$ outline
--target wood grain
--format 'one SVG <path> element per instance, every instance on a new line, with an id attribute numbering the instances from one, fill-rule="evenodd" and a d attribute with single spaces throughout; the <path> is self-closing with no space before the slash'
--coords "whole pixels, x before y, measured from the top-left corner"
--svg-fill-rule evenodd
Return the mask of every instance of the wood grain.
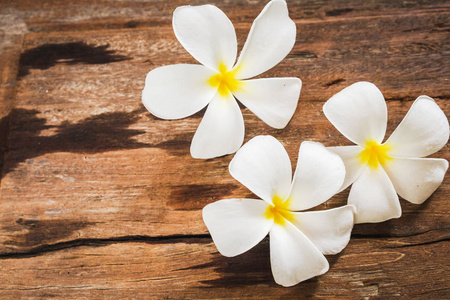
<path id="1" fill-rule="evenodd" d="M 321 299 L 333 299 L 341 297 L 364 298 L 386 298 L 402 296 L 437 299 L 445 298 L 449 287 L 445 272 L 442 268 L 442 262 L 448 261 L 447 255 L 441 249 L 449 243 L 444 241 L 427 244 L 425 252 L 422 244 L 407 243 L 408 238 L 354 238 L 342 253 L 328 257 L 331 267 L 325 275 L 304 282 L 294 288 L 284 288 L 275 284 L 270 271 L 268 238 L 247 253 L 234 258 L 227 258 L 219 255 L 209 238 L 182 238 L 169 240 L 115 241 L 97 241 L 78 246 L 45 253 L 41 255 L 10 257 L 2 260 L 2 293 L 4 297 L 25 297 L 79 299 L 97 298 L 120 299 L 129 297 L 167 299 L 210 299 L 214 298 L 237 299 L 257 298 L 262 299 L 291 299 L 315 297 Z"/>
<path id="2" fill-rule="evenodd" d="M 146 73 L 155 67 L 178 63 L 196 63 L 176 40 L 171 27 L 171 12 L 185 1 L 46 1 L 17 0 L 0 2 L 0 68 L 2 76 L 0 90 L 0 156 L 2 164 L 0 198 L 0 298 L 121 299 L 125 298 L 184 299 L 242 299 L 351 298 L 360 299 L 396 297 L 426 299 L 446 298 L 449 292 L 449 182 L 447 178 L 435 193 L 421 206 L 402 200 L 403 217 L 382 223 L 355 225 L 349 246 L 340 254 L 328 257 L 331 267 L 328 273 L 288 289 L 275 285 L 270 271 L 268 239 L 247 253 L 234 258 L 223 258 L 215 248 L 201 219 L 201 210 L 206 204 L 225 198 L 254 196 L 228 174 L 229 156 L 208 160 L 194 160 L 189 153 L 190 142 L 205 110 L 183 120 L 169 121 L 155 118 L 141 105 L 140 96 Z M 272 129 L 243 107 L 247 140 L 259 134 L 272 134 L 285 145 L 295 168 L 299 144 L 305 140 L 319 141 L 328 146 L 349 144 L 327 120 L 322 111 L 323 103 L 335 93 L 354 82 L 364 80 L 374 82 L 386 96 L 389 115 L 387 137 L 403 118 L 415 98 L 424 93 L 433 97 L 448 117 L 450 113 L 449 79 L 450 65 L 449 4 L 445 1 L 353 1 L 288 1 L 290 14 L 297 26 L 297 42 L 288 57 L 261 77 L 297 76 L 303 80 L 303 87 L 296 113 L 285 130 Z M 266 1 L 233 1 L 210 1 L 221 8 L 235 24 L 240 49 L 244 43 L 252 22 Z M 344 191 L 317 208 L 337 207 L 345 203 L 349 191 Z M 434 156 L 450 159 L 448 144 Z M 191 4 L 202 4 L 208 1 L 192 1 Z"/>

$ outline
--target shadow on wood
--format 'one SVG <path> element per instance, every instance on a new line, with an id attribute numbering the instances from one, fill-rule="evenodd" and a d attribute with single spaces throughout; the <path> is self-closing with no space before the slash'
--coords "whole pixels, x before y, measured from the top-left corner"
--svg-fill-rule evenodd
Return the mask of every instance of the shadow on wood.
<path id="1" fill-rule="evenodd" d="M 174 209 L 187 211 L 192 210 L 201 210 L 206 205 L 212 202 L 228 198 L 231 198 L 232 192 L 239 188 L 239 185 L 236 181 L 236 184 L 227 183 L 225 184 L 197 184 L 175 185 L 172 186 L 170 196 L 167 201 L 167 205 Z M 251 193 L 244 195 L 240 198 L 258 198 Z"/>
<path id="2" fill-rule="evenodd" d="M 250 288 L 253 287 L 257 288 L 257 285 L 261 284 L 270 286 L 273 289 L 281 289 L 285 291 L 287 290 L 274 282 L 271 270 L 270 262 L 269 237 L 267 237 L 253 248 L 246 252 L 235 257 L 225 257 L 219 254 L 210 262 L 190 268 L 188 269 L 204 269 L 213 268 L 221 278 L 215 279 L 200 281 L 208 287 L 205 288 L 219 287 L 234 288 L 246 286 Z M 291 299 L 300 295 L 306 298 L 313 296 L 317 287 L 318 281 L 317 277 L 305 281 L 296 286 L 292 287 L 292 292 L 284 295 L 285 299 Z M 330 261 L 330 257 L 327 257 L 331 266 L 336 259 Z"/>
<path id="3" fill-rule="evenodd" d="M 5 226 L 3 229 L 7 231 L 24 231 L 23 234 L 15 234 L 13 239 L 4 242 L 8 245 L 23 247 L 31 247 L 44 241 L 49 244 L 49 243 L 54 242 L 66 237 L 71 236 L 73 232 L 84 228 L 90 225 L 95 225 L 95 222 L 90 222 L 67 220 L 26 220 L 19 218 L 13 226 Z"/>
<path id="4" fill-rule="evenodd" d="M 45 70 L 59 63 L 72 64 L 82 63 L 87 64 L 106 64 L 108 63 L 129 60 L 130 58 L 125 56 L 116 54 L 114 50 L 108 50 L 110 44 L 98 46 L 89 45 L 82 41 L 78 42 L 57 44 L 45 44 L 25 51 L 20 57 L 18 78 L 29 74 L 29 69 L 38 69 Z"/>
<path id="5" fill-rule="evenodd" d="M 8 128 L 19 132 L 14 141 L 12 146 L 5 143 L 9 142 L 5 140 L 1 148 L 5 153 L 9 152 L 8 161 L 4 166 L 2 176 L 10 172 L 20 163 L 28 159 L 49 153 L 60 152 L 85 153 L 97 153 L 115 150 L 144 148 L 153 146 L 152 145 L 136 141 L 132 138 L 147 132 L 140 130 L 128 129 L 127 127 L 137 122 L 140 118 L 139 114 L 146 110 L 141 107 L 131 112 L 120 112 L 104 113 L 89 117 L 74 124 L 66 122 L 58 126 L 52 126 L 46 125 L 46 119 L 38 117 L 39 111 L 35 110 L 19 109 L 14 109 L 6 116 L 0 120 L 0 126 L 2 132 Z M 56 128 L 56 134 L 49 136 L 41 136 L 39 135 L 44 129 Z"/>

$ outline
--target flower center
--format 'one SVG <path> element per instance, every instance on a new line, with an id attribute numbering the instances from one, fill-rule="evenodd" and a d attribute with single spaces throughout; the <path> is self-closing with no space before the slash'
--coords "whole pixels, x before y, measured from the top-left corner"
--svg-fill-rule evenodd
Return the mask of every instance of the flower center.
<path id="1" fill-rule="evenodd" d="M 359 157 L 361 163 L 369 165 L 372 169 L 377 169 L 379 165 L 385 165 L 388 161 L 392 159 L 388 154 L 391 148 L 389 144 L 380 145 L 376 141 L 370 140 L 366 142 L 365 149 L 360 152 Z"/>
<path id="2" fill-rule="evenodd" d="M 290 212 L 287 208 L 289 203 L 289 199 L 283 202 L 283 199 L 276 195 L 272 198 L 273 205 L 271 205 L 266 209 L 265 214 L 264 214 L 267 219 L 274 219 L 275 224 L 284 225 L 286 222 L 286 220 L 291 221 L 293 220 L 294 216 L 291 211 Z"/>
<path id="3" fill-rule="evenodd" d="M 219 68 L 219 73 L 212 76 L 208 79 L 208 83 L 213 87 L 217 87 L 220 95 L 223 96 L 227 96 L 229 91 L 232 92 L 238 89 L 242 83 L 242 82 L 234 78 L 237 72 L 237 68 L 231 71 L 227 71 L 226 66 L 222 63 L 220 63 Z"/>

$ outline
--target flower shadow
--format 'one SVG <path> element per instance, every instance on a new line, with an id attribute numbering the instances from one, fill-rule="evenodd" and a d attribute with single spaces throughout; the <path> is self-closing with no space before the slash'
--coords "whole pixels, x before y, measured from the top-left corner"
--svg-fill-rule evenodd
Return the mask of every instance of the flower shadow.
<path id="1" fill-rule="evenodd" d="M 11 239 L 7 239 L 4 243 L 9 246 L 25 248 L 31 248 L 44 243 L 49 244 L 60 241 L 60 240 L 70 236 L 75 232 L 82 229 L 95 224 L 95 222 L 89 222 L 74 220 L 33 220 L 18 218 L 14 224 L 2 227 L 4 231 L 10 232 L 14 237 Z"/>
<path id="2" fill-rule="evenodd" d="M 390 238 L 388 237 L 396 238 L 407 237 L 417 235 L 425 231 L 431 230 L 431 225 L 426 223 L 428 216 L 425 212 L 433 200 L 429 199 L 420 205 L 410 203 L 405 200 L 400 198 L 400 202 L 402 207 L 402 216 L 396 219 L 392 219 L 378 223 L 370 223 L 356 224 L 352 232 L 352 237 L 375 237 Z"/>
<path id="3" fill-rule="evenodd" d="M 266 237 L 263 241 L 248 251 L 240 255 L 233 257 L 226 257 L 219 254 L 210 262 L 189 268 L 190 269 L 203 269 L 213 267 L 215 272 L 219 275 L 220 278 L 206 280 L 200 281 L 207 287 L 231 287 L 252 285 L 261 284 L 269 284 L 275 286 L 271 273 L 269 251 L 269 239 Z"/>
<path id="4" fill-rule="evenodd" d="M 36 110 L 20 109 L 14 109 L 6 116 L 0 119 L 0 126 L 1 132 L 14 132 L 14 135 L 8 138 L 6 134 L 2 135 L 0 147 L 0 155 L 3 166 L 2 177 L 16 168 L 18 164 L 32 158 L 50 153 L 60 152 L 83 153 L 89 154 L 116 150 L 146 148 L 153 145 L 136 141 L 133 137 L 146 133 L 142 130 L 129 129 L 128 127 L 138 121 L 145 108 L 141 107 L 131 112 L 112 112 L 91 116 L 76 123 L 63 122 L 61 125 L 55 126 L 46 125 L 46 119 L 38 116 L 40 112 Z M 42 131 L 47 129 L 54 129 L 56 134 L 48 136 L 40 135 Z M 3 161 L 6 156 L 7 160 Z"/>
<path id="5" fill-rule="evenodd" d="M 213 269 L 219 278 L 210 279 L 201 281 L 204 289 L 217 288 L 253 287 L 260 285 L 268 286 L 278 294 L 283 296 L 279 299 L 291 299 L 290 296 L 299 295 L 299 290 L 301 290 L 302 295 L 306 297 L 314 295 L 318 282 L 318 278 L 313 278 L 300 283 L 290 288 L 289 290 L 275 283 L 272 275 L 270 263 L 269 241 L 269 237 L 267 237 L 253 248 L 246 252 L 235 257 L 224 257 L 218 253 L 210 262 L 192 267 L 188 268 L 190 270 L 214 268 Z"/>
<path id="6" fill-rule="evenodd" d="M 88 44 L 84 42 L 80 41 L 76 42 L 57 44 L 52 43 L 42 45 L 25 51 L 20 57 L 18 78 L 28 75 L 30 69 L 39 69 L 44 70 L 54 66 L 59 63 L 72 64 L 82 63 L 87 64 L 105 64 L 113 62 L 117 62 L 130 59 L 129 57 L 122 55 L 115 54 L 114 50 L 108 50 L 109 44 L 97 46 Z"/>

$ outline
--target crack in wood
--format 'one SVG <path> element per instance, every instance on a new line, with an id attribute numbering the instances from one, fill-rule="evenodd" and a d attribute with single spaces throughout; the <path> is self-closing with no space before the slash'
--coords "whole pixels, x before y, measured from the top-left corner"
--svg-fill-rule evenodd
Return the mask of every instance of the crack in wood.
<path id="1" fill-rule="evenodd" d="M 368 234 L 352 233 L 351 238 L 354 239 L 369 239 L 388 238 L 403 238 L 417 236 L 425 234 L 434 231 L 443 231 L 439 229 L 431 229 L 425 231 L 412 233 L 410 234 L 398 235 L 390 233 L 391 234 Z M 446 230 L 445 228 L 444 231 Z"/>
<path id="2" fill-rule="evenodd" d="M 392 101 L 407 102 L 416 100 L 419 95 L 415 96 L 411 96 L 399 97 L 385 97 L 385 100 L 388 101 Z M 428 95 L 434 99 L 449 99 L 450 97 L 450 95 L 445 94 L 441 95 Z"/>
<path id="3" fill-rule="evenodd" d="M 340 8 L 342 9 L 337 9 L 326 11 L 325 14 L 327 16 L 339 16 L 348 13 L 352 12 L 355 10 L 352 8 Z"/>
<path id="4" fill-rule="evenodd" d="M 343 82 L 347 80 L 343 78 L 339 78 L 339 79 L 334 80 L 323 85 L 323 87 L 327 88 L 333 85 L 335 85 Z"/>
<path id="5" fill-rule="evenodd" d="M 450 241 L 450 238 L 444 238 L 442 239 L 425 242 L 417 243 L 411 243 L 402 245 L 394 246 L 386 246 L 386 248 L 393 248 L 391 249 L 398 248 L 404 248 L 411 247 L 428 245 L 435 244 L 437 243 Z"/>
<path id="6" fill-rule="evenodd" d="M 185 243 L 195 243 L 199 244 L 210 243 L 212 242 L 211 238 L 209 234 L 198 234 L 196 235 L 174 235 L 155 237 L 138 235 L 132 236 L 122 236 L 111 238 L 99 239 L 101 238 L 79 239 L 51 244 L 47 244 L 38 246 L 23 252 L 8 253 L 0 254 L 0 259 L 17 259 L 33 257 L 43 255 L 50 252 L 55 252 L 61 250 L 86 246 L 95 247 L 101 247 L 113 244 L 122 243 L 141 243 L 152 244 Z M 441 238 L 441 239 L 418 243 L 411 243 L 403 245 L 388 246 L 385 248 L 392 248 L 392 249 L 427 245 L 450 241 L 450 238 Z M 389 238 L 389 236 L 375 235 L 367 235 L 358 234 L 352 235 L 351 239 L 368 239 Z M 401 238 L 421 235 L 435 230 L 428 230 L 428 231 L 402 236 L 395 236 L 395 238 Z"/>
<path id="7" fill-rule="evenodd" d="M 197 243 L 199 244 L 212 242 L 209 234 L 200 234 L 196 235 L 175 235 L 155 237 L 138 235 L 132 236 L 122 236 L 111 238 L 99 239 L 101 238 L 79 239 L 51 244 L 41 245 L 22 252 L 8 253 L 0 254 L 0 259 L 18 259 L 39 256 L 51 252 L 73 248 L 86 246 L 97 247 L 102 247 L 108 245 L 119 243 L 139 243 L 156 244 L 179 243 Z"/>

